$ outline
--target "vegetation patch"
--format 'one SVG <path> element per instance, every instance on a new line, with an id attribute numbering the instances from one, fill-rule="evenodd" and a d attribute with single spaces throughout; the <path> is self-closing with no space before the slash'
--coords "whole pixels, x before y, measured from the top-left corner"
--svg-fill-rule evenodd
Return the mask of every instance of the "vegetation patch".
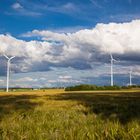
<path id="1" fill-rule="evenodd" d="M 47 90 L 45 91 L 38 91 L 25 93 L 21 92 L 13 92 L 9 94 L 1 93 L 0 100 L 0 139 L 5 140 L 64 140 L 89 140 L 139 140 L 140 138 L 140 92 L 124 93 L 123 91 L 117 93 L 112 91 L 112 93 L 95 92 L 93 93 L 84 93 L 65 92 L 61 90 Z"/>
<path id="2" fill-rule="evenodd" d="M 138 86 L 135 85 L 131 86 L 116 86 L 118 85 L 110 86 L 103 86 L 91 85 L 81 84 L 83 85 L 78 85 L 65 88 L 66 91 L 84 91 L 99 90 L 115 90 L 130 89 L 140 89 L 140 86 L 136 85 Z"/>

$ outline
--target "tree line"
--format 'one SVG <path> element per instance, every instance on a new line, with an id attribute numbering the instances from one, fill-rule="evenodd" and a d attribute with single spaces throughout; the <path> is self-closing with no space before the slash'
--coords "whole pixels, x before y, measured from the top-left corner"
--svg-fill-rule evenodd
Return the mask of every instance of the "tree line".
<path id="1" fill-rule="evenodd" d="M 92 90 L 116 90 L 127 89 L 140 88 L 140 85 L 126 86 L 116 86 L 118 85 L 110 86 L 99 86 L 95 85 L 81 84 L 83 85 L 78 85 L 67 87 L 66 86 L 65 91 L 78 91 L 87 90 L 85 91 Z"/>

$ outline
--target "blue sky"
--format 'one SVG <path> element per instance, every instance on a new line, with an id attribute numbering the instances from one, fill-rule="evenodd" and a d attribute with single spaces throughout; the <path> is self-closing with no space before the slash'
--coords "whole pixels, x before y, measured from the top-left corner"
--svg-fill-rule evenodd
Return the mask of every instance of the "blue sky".
<path id="1" fill-rule="evenodd" d="M 134 69 L 134 83 L 139 84 L 139 59 L 140 61 L 139 53 L 138 38 L 140 21 L 139 23 L 140 15 L 140 0 L 60 0 L 62 1 L 54 0 L 0 0 L 0 41 L 1 45 L 0 54 L 1 63 L 0 80 L 0 85 L 2 88 L 5 84 L 5 80 L 6 62 L 2 55 L 5 53 L 10 56 L 15 55 L 16 57 L 11 67 L 12 74 L 11 75 L 13 80 L 11 85 L 14 86 L 55 86 L 63 84 L 67 85 L 85 83 L 93 83 L 101 85 L 109 84 L 109 79 L 110 63 L 109 52 L 113 53 L 113 56 L 119 59 L 121 62 L 116 64 L 114 71 L 116 75 L 116 84 L 126 85 L 129 81 L 128 74 L 131 67 Z M 43 74 L 47 75 L 45 80 L 43 78 Z M 44 58 L 40 58 L 42 54 Z M 134 28 L 134 30 L 130 29 Z"/>
<path id="2" fill-rule="evenodd" d="M 75 30 L 81 28 L 90 28 L 94 27 L 97 23 L 121 22 L 130 21 L 139 18 L 139 14 L 140 10 L 139 8 L 140 2 L 139 0 L 88 0 L 73 0 L 69 1 L 65 0 L 57 1 L 59 0 L 34 0 L 36 1 L 30 0 L 31 1 L 25 0 L 21 0 L 17 1 L 13 0 L 1 0 L 0 3 L 0 20 L 1 18 L 0 27 L 1 27 L 0 32 L 3 33 L 9 33 L 15 36 L 17 36 L 22 33 L 25 32 L 35 29 L 44 30 L 44 29 L 55 30 L 64 28 L 64 30 L 70 28 L 75 28 Z M 16 8 L 16 4 L 17 2 L 17 6 Z"/>

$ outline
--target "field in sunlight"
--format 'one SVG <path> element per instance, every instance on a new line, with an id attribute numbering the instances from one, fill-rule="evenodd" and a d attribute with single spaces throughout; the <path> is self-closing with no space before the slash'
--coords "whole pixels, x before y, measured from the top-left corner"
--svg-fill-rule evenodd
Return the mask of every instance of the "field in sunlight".
<path id="1" fill-rule="evenodd" d="M 32 91 L 20 92 L 12 92 L 10 93 L 0 92 L 0 139 L 7 140 L 71 140 L 132 140 L 140 140 L 140 90 L 122 91 L 113 91 L 83 92 L 66 92 L 62 89 L 51 89 L 49 90 Z"/>

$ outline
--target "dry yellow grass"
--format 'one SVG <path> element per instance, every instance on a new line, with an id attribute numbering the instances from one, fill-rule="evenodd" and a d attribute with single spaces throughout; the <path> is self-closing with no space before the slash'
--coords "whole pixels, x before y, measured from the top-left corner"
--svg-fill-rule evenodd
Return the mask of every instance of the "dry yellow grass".
<path id="1" fill-rule="evenodd" d="M 0 92 L 0 139 L 7 140 L 53 140 L 61 140 L 65 139 L 70 140 L 87 140 L 85 139 L 94 140 L 113 140 L 117 139 L 138 140 L 140 139 L 140 90 L 122 91 L 94 91 L 70 92 L 66 92 L 62 89 L 49 89 L 47 90 L 24 91 L 20 92 Z"/>
<path id="2" fill-rule="evenodd" d="M 7 92 L 9 93 L 5 92 L 0 92 L 0 96 L 11 95 L 37 95 L 42 96 L 47 94 L 48 95 L 52 95 L 56 94 L 65 93 L 64 89 L 48 89 L 44 90 L 40 90 L 26 91 L 17 91 Z"/>
<path id="3" fill-rule="evenodd" d="M 1 92 L 0 90 L 0 96 L 11 95 L 38 95 L 42 96 L 47 94 L 48 95 L 60 94 L 67 93 L 135 93 L 133 92 L 137 93 L 138 92 L 139 94 L 140 90 L 140 89 L 133 89 L 117 90 L 99 90 L 95 91 L 97 90 L 93 91 L 66 91 L 63 89 L 47 89 L 43 90 L 34 90 L 30 91 L 32 90 L 26 91 L 17 91 L 7 92 L 9 93 L 5 92 Z"/>

